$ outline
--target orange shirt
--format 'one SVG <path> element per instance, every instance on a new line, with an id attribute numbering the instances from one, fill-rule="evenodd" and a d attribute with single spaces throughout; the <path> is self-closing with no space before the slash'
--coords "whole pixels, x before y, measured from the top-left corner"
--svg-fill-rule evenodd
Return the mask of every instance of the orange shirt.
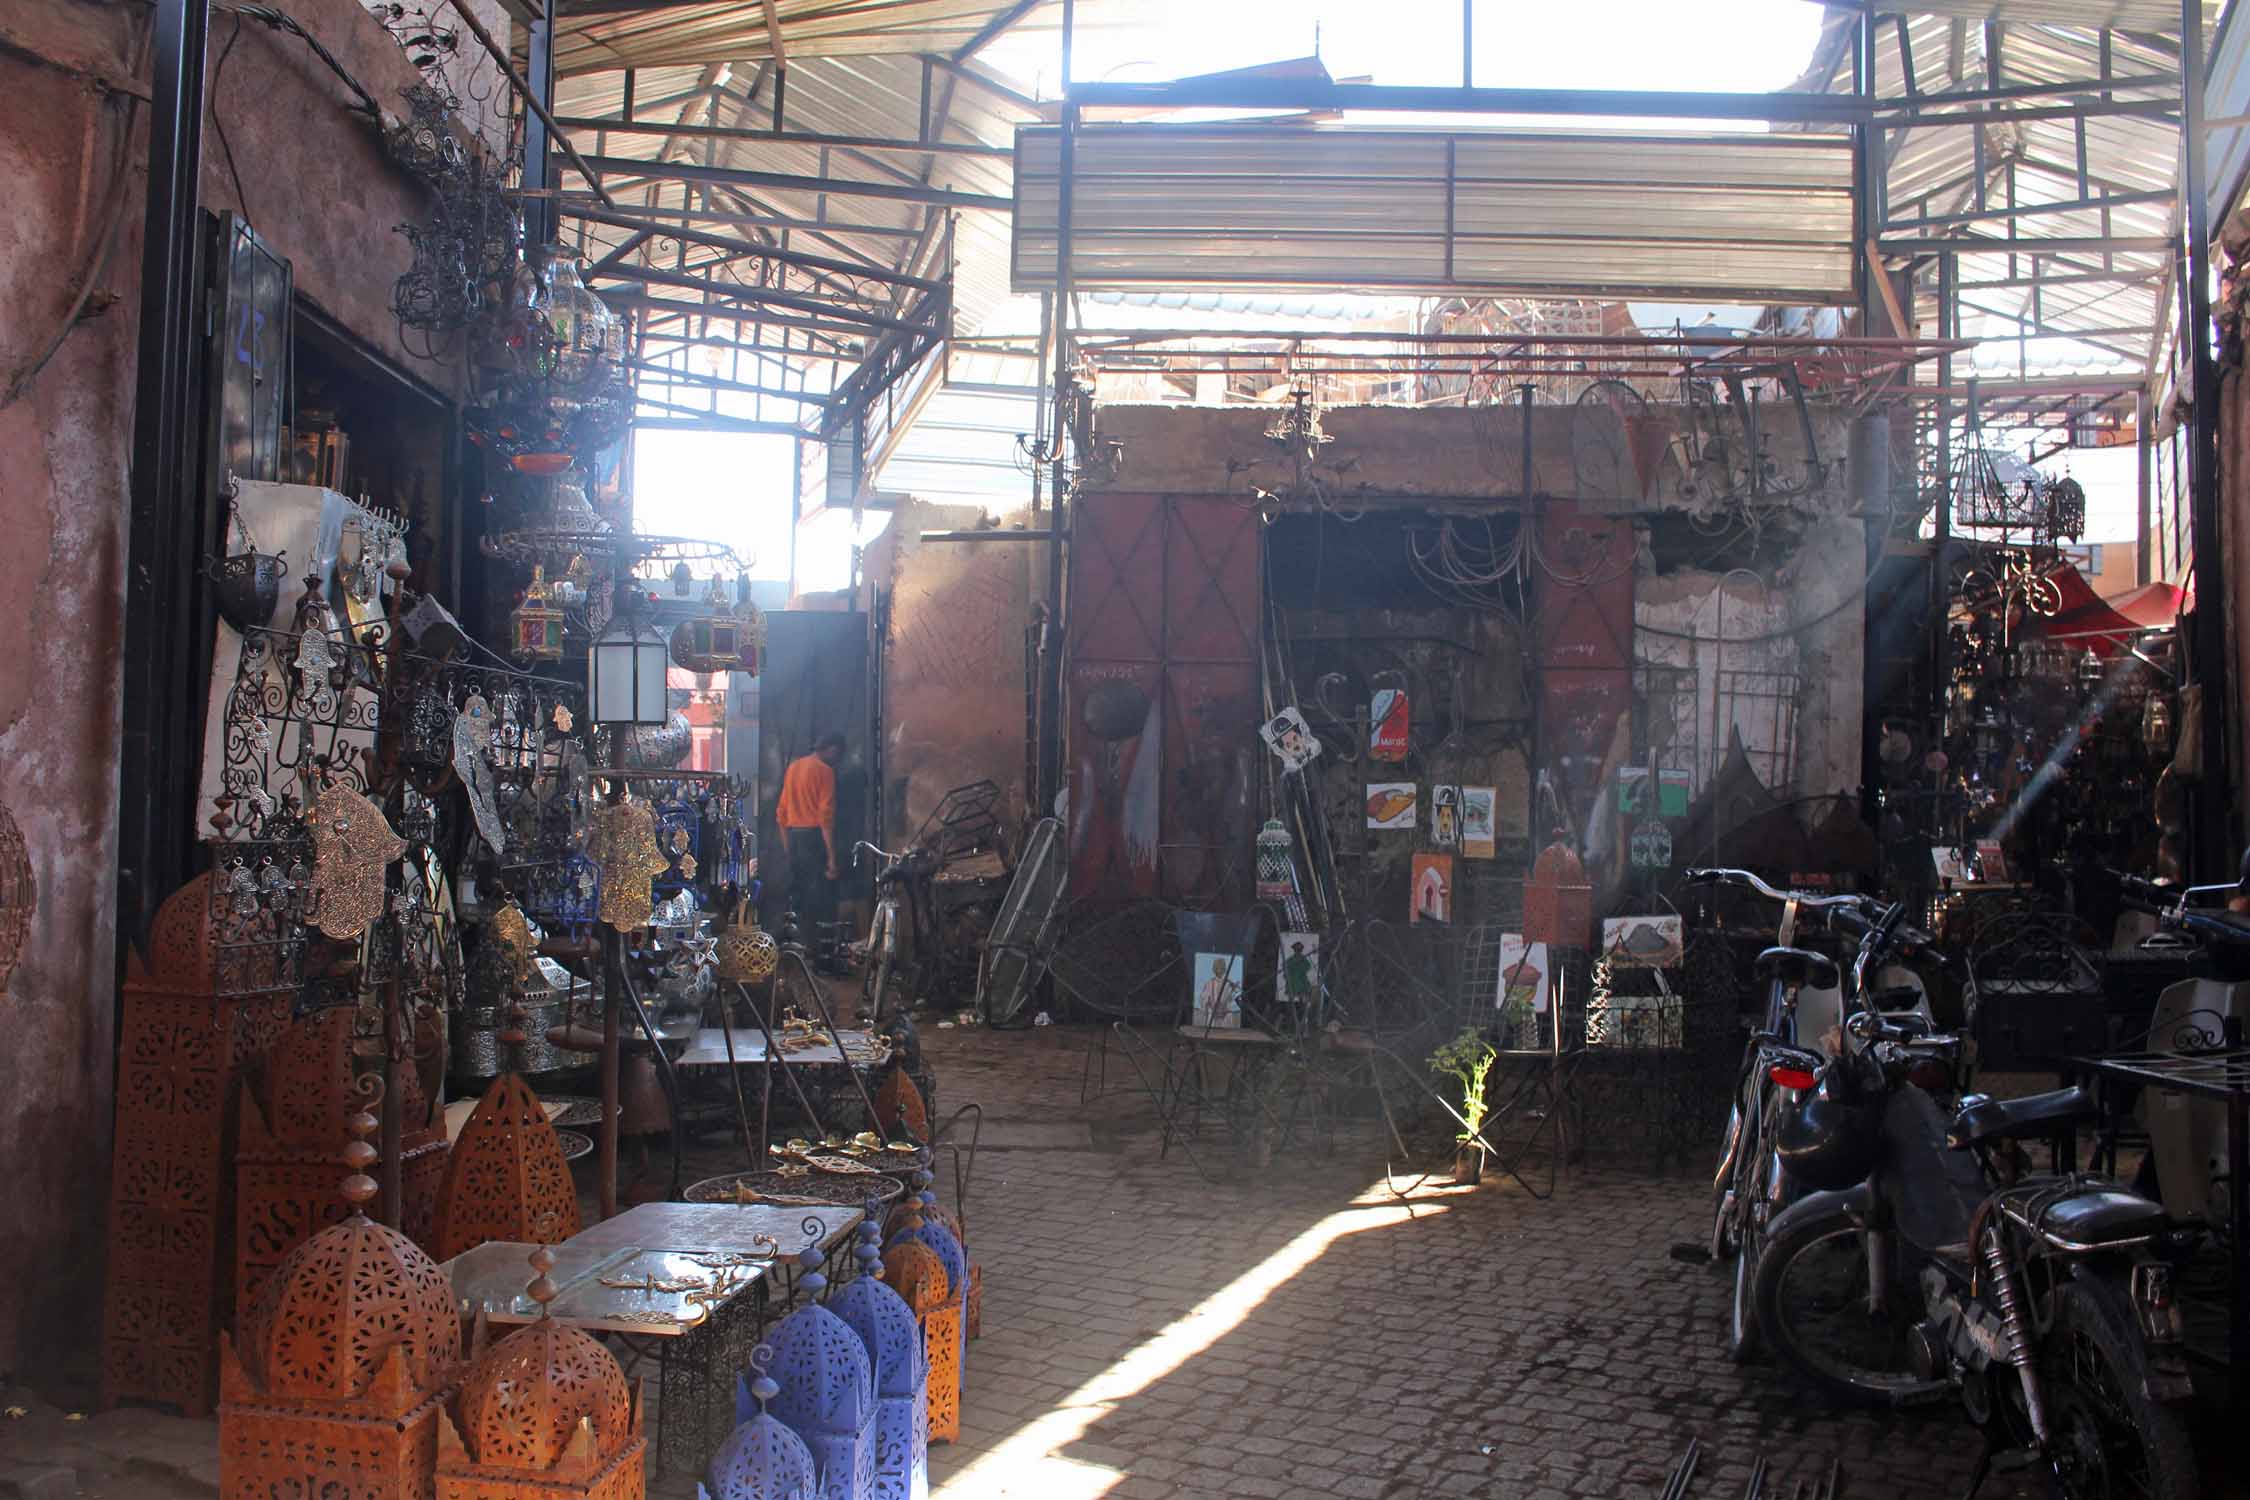
<path id="1" fill-rule="evenodd" d="M 782 829 L 833 829 L 835 813 L 835 772 L 816 752 L 799 757 L 786 767 L 775 818 Z"/>

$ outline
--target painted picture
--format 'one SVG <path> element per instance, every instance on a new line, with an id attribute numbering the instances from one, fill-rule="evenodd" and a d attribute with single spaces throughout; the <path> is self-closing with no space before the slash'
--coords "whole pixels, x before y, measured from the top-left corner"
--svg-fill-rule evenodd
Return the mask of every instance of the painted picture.
<path id="1" fill-rule="evenodd" d="M 1692 773 L 1684 769 L 1665 769 L 1658 772 L 1658 814 L 1667 818 L 1687 817 L 1692 799 Z"/>
<path id="2" fill-rule="evenodd" d="M 1319 955 L 1320 951 L 1320 934 L 1308 932 L 1283 932 L 1280 937 L 1276 992 L 1284 1003 L 1299 1007 L 1310 1007 L 1318 996 L 1320 985 Z"/>
<path id="3" fill-rule="evenodd" d="M 1372 760 L 1397 762 L 1405 760 L 1409 741 L 1409 698 L 1404 687 L 1382 687 L 1371 695 L 1369 714 L 1370 735 L 1369 754 Z"/>
<path id="4" fill-rule="evenodd" d="M 1528 1047 L 1536 1044 L 1537 1018 L 1547 1012 L 1551 968 L 1545 943 L 1527 943 L 1521 934 L 1502 934 L 1499 945 L 1499 972 L 1495 1000 L 1503 1046 Z"/>
<path id="5" fill-rule="evenodd" d="M 1365 802 L 1368 828 L 1380 830 L 1403 830 L 1416 828 L 1417 789 L 1413 782 L 1368 783 Z"/>
<path id="6" fill-rule="evenodd" d="M 1458 847 L 1461 841 L 1461 788 L 1451 785 L 1440 785 L 1432 787 L 1432 842 L 1437 848 L 1450 849 Z"/>
<path id="7" fill-rule="evenodd" d="M 1684 920 L 1678 913 L 1604 919 L 1603 928 L 1603 952 L 1613 965 L 1641 968 L 1669 968 L 1681 962 L 1684 941 Z"/>
<path id="8" fill-rule="evenodd" d="M 1196 952 L 1191 972 L 1196 978 L 1193 1025 L 1209 1028 L 1239 1028 L 1242 1023 L 1241 1009 L 1243 962 L 1242 954 Z"/>
<path id="9" fill-rule="evenodd" d="M 1411 923 L 1448 924 L 1451 920 L 1453 901 L 1453 858 L 1450 854 L 1416 853 L 1412 860 L 1412 898 Z"/>
<path id="10" fill-rule="evenodd" d="M 1296 772 L 1321 754 L 1322 746 L 1297 708 L 1293 706 L 1284 709 L 1261 728 L 1260 733 L 1266 744 L 1281 761 L 1286 771 Z"/>
<path id="11" fill-rule="evenodd" d="M 1461 806 L 1462 850 L 1466 857 L 1476 859 L 1491 859 L 1495 857 L 1497 829 L 1496 788 L 1465 786 L 1460 789 Z"/>

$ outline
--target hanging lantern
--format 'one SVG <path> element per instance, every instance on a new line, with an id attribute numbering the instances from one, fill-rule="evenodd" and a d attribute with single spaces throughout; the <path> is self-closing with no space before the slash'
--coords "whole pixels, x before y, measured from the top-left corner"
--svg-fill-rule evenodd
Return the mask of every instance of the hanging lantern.
<path id="1" fill-rule="evenodd" d="M 738 671 L 754 676 L 760 671 L 765 632 L 763 614 L 746 600 L 737 607 L 729 608 L 714 577 L 703 601 L 704 613 L 686 619 L 675 629 L 670 642 L 671 661 L 684 669 L 701 673 Z"/>
<path id="2" fill-rule="evenodd" d="M 663 725 L 668 716 L 668 643 L 646 619 L 639 595 L 629 590 L 621 594 L 621 606 L 609 629 L 594 642 L 589 654 L 589 707 L 594 723 Z"/>
<path id="3" fill-rule="evenodd" d="M 1524 889 L 1523 934 L 1527 942 L 1563 947 L 1586 947 L 1592 926 L 1592 890 L 1581 859 L 1558 832 L 1557 838 L 1538 855 Z"/>
<path id="4" fill-rule="evenodd" d="M 497 362 L 503 372 L 495 401 L 472 422 L 471 435 L 494 449 L 521 473 L 552 476 L 621 438 L 630 421 L 631 393 L 622 366 L 627 343 L 625 322 L 582 283 L 575 257 L 552 245 L 544 247 L 536 273 L 519 273 L 510 291 Z"/>
<path id="5" fill-rule="evenodd" d="M 2078 686 L 2082 691 L 2090 693 L 2100 689 L 2106 680 L 2107 671 L 2100 657 L 2088 646 L 2079 658 L 2076 667 L 2076 675 Z"/>
<path id="6" fill-rule="evenodd" d="M 543 565 L 535 565 L 533 578 L 520 603 L 511 613 L 511 634 L 514 654 L 519 660 L 557 662 L 563 655 L 563 611 L 555 605 L 552 592 L 546 580 Z"/>
<path id="7" fill-rule="evenodd" d="M 2145 748 L 2153 755 L 2161 756 L 2170 750 L 2173 737 L 2173 718 L 2170 702 L 2163 694 L 2153 691 L 2146 698 L 2143 709 L 2141 730 Z"/>

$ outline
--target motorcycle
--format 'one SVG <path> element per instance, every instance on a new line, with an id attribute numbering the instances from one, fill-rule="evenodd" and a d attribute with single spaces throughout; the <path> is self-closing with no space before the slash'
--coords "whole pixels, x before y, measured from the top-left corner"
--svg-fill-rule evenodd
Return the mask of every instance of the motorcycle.
<path id="1" fill-rule="evenodd" d="M 2094 1099 L 2080 1087 L 2003 1101 L 1969 1094 L 1950 1115 L 1929 1091 L 1906 1082 L 1917 1058 L 1959 1049 L 1959 1038 L 1920 1035 L 1863 1013 L 1848 1024 L 1868 1046 L 1821 1069 L 1833 1105 L 1784 1125 L 1782 1151 L 1867 1170 L 1861 1180 L 1800 1199 L 1772 1222 L 1754 1290 L 1759 1324 L 1774 1352 L 1819 1388 L 1850 1403 L 1904 1404 L 1956 1393 L 1987 1441 L 1969 1496 L 1997 1469 L 2043 1467 L 2064 1500 L 2110 1500 L 2127 1495 L 2192 1500 L 2198 1484 L 2182 1408 L 2191 1394 L 2172 1273 L 2193 1247 L 2194 1233 L 2177 1229 L 2160 1204 L 2095 1174 L 2025 1174 L 2021 1143 L 2073 1131 L 2096 1116 Z"/>
<path id="2" fill-rule="evenodd" d="M 1759 953 L 1755 970 L 1768 991 L 1764 1016 L 1745 1047 L 1713 1186 L 1713 1221 L 1708 1250 L 1710 1261 L 1731 1265 L 1731 1296 L 1726 1342 L 1730 1358 L 1739 1365 L 1753 1360 L 1760 1348 L 1752 1292 L 1761 1248 L 1770 1222 L 1806 1186 L 1784 1171 L 1774 1141 L 1777 1123 L 1816 1083 L 1812 1068 L 1826 1061 L 1816 1050 L 1798 1048 L 1800 1036 L 1820 1040 L 1840 1031 L 1848 977 L 1855 1004 L 1870 972 L 1885 981 L 1867 998 L 1897 1024 L 1928 1023 L 1927 997 L 1910 971 L 1888 964 L 1893 952 L 1919 937 L 1892 916 L 1880 942 L 1873 937 L 1882 920 L 1873 900 L 1859 895 L 1819 896 L 1775 888 L 1747 870 L 1690 869 L 1684 875 L 1690 885 L 1733 886 L 1784 904 L 1774 946 Z M 1794 945 L 1800 915 L 1825 915 L 1833 927 L 1862 936 L 1861 951 L 1848 976 L 1828 956 Z"/>

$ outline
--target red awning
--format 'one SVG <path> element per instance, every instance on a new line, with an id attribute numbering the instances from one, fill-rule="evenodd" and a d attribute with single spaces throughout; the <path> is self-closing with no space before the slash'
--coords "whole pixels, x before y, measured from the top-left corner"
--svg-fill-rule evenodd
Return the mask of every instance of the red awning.
<path id="1" fill-rule="evenodd" d="M 2146 630 L 2172 627 L 2181 609 L 2192 606 L 2192 599 L 2183 600 L 2182 591 L 2166 583 L 2151 583 L 2106 600 L 2098 597 L 2075 567 L 2065 564 L 2047 575 L 2063 596 L 2059 612 L 2034 624 L 2033 632 L 2050 639 L 2083 640 L 2105 655 L 2100 643 L 2132 636 Z"/>

